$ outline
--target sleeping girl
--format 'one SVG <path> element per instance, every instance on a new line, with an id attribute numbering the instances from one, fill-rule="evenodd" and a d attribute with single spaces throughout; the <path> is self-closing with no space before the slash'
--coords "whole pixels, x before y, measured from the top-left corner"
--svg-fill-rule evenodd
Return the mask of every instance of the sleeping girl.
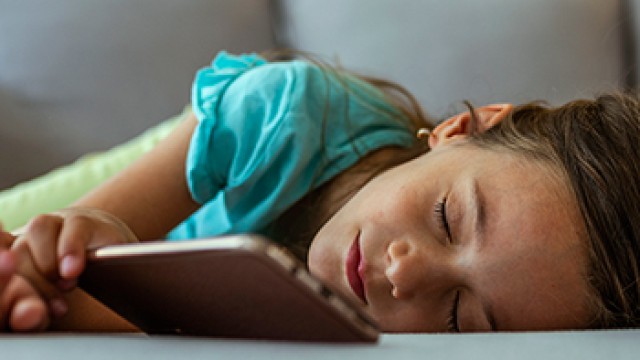
<path id="1" fill-rule="evenodd" d="M 638 326 L 640 286 L 638 280 L 640 221 L 640 102 L 633 96 L 612 93 L 592 100 L 577 100 L 562 106 L 494 104 L 473 108 L 444 120 L 433 128 L 411 95 L 395 83 L 355 75 L 308 60 L 270 61 L 258 54 L 235 56 L 222 52 L 195 77 L 192 93 L 192 114 L 152 150 L 68 208 L 34 217 L 19 233 L 2 232 L 0 243 L 0 314 L 6 331 L 30 331 L 54 328 L 107 330 L 108 320 L 92 321 L 72 315 L 85 296 L 74 287 L 85 266 L 85 250 L 108 245 L 163 239 L 177 241 L 233 233 L 261 233 L 281 243 L 306 261 L 312 274 L 359 305 L 377 321 L 384 332 L 413 332 L 537 330 L 626 327 Z M 362 258 L 356 270 L 349 266 L 349 254 Z"/>

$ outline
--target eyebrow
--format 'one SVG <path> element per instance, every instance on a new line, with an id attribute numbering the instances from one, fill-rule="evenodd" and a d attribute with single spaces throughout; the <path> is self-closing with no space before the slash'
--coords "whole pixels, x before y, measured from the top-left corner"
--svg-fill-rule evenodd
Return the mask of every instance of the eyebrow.
<path id="1" fill-rule="evenodd" d="M 479 243 L 479 247 L 482 247 L 485 242 L 485 234 L 487 218 L 484 194 L 480 191 L 477 179 L 473 179 L 471 186 L 470 197 L 472 208 L 474 212 L 474 221 L 473 230 Z M 487 302 L 483 301 L 483 310 L 491 327 L 491 331 L 497 331 L 497 327 L 491 304 Z"/>
<path id="2" fill-rule="evenodd" d="M 471 186 L 470 199 L 472 207 L 474 210 L 474 232 L 481 245 L 484 243 L 484 234 L 486 227 L 486 209 L 484 195 L 480 190 L 478 184 L 477 179 L 473 179 Z"/>

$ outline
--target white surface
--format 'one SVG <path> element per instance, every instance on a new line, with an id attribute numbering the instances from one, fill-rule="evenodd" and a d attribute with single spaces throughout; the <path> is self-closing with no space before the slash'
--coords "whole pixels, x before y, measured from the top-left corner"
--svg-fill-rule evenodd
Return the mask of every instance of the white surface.
<path id="1" fill-rule="evenodd" d="M 419 334 L 383 335 L 376 345 L 287 343 L 212 339 L 201 339 L 182 337 L 148 337 L 141 335 L 72 335 L 49 334 L 24 336 L 18 335 L 0 336 L 1 358 L 14 360 L 27 359 L 63 359 L 67 360 L 84 359 L 234 359 L 364 359 L 368 360 L 381 359 L 508 359 L 637 359 L 640 352 L 640 330 L 616 331 L 552 332 L 455 335 L 433 335 Z"/>

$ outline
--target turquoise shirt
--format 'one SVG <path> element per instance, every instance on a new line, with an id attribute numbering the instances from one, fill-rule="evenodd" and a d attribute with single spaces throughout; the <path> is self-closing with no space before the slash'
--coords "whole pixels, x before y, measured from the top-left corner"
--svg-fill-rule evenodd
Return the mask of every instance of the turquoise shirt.
<path id="1" fill-rule="evenodd" d="M 365 154 L 386 146 L 410 146 L 415 140 L 408 121 L 397 109 L 389 104 L 378 89 L 355 77 L 325 70 L 306 61 L 268 62 L 254 54 L 236 56 L 221 52 L 210 66 L 197 72 L 192 91 L 192 106 L 199 123 L 193 134 L 185 168 L 192 198 L 203 205 L 198 211 L 168 234 L 169 239 L 189 239 L 233 233 L 260 232 L 303 196 L 354 164 Z"/>

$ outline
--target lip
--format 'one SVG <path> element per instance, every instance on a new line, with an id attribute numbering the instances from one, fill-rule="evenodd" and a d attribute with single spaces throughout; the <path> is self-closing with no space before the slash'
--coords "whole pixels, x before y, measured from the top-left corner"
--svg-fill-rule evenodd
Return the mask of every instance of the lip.
<path id="1" fill-rule="evenodd" d="M 359 242 L 359 234 L 358 234 L 351 246 L 347 255 L 346 262 L 346 276 L 349 284 L 354 293 L 364 302 L 367 303 L 363 279 L 364 269 L 364 263 L 362 259 Z"/>

